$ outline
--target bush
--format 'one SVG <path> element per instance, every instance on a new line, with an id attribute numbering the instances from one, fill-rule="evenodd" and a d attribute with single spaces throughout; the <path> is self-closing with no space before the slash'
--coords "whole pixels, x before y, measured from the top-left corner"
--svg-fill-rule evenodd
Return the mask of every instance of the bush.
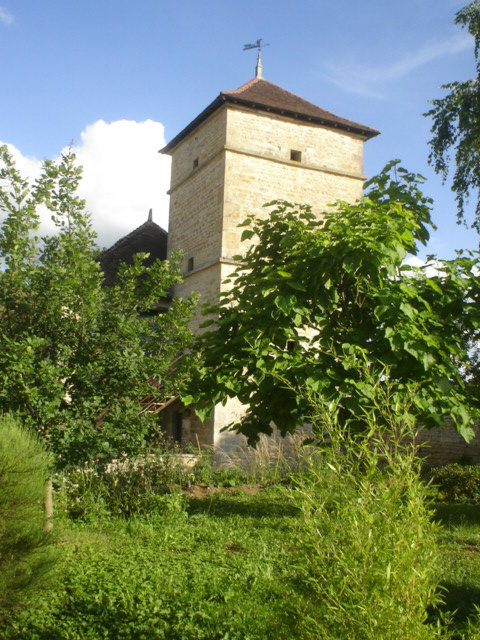
<path id="1" fill-rule="evenodd" d="M 31 598 L 44 588 L 53 574 L 53 569 L 56 553 L 52 534 L 45 530 L 45 518 L 43 506 L 47 479 L 49 474 L 50 458 L 36 438 L 24 429 L 11 416 L 2 416 L 0 421 L 0 619 L 9 616 L 26 598 Z"/>
<path id="2" fill-rule="evenodd" d="M 469 503 L 480 504 L 480 466 L 463 466 L 459 464 L 451 464 L 441 467 L 437 467 L 429 469 L 425 472 L 425 477 L 430 480 L 432 484 L 436 489 L 438 498 L 443 501 L 453 503 Z"/>
<path id="3" fill-rule="evenodd" d="M 319 639 L 350 638 L 365 640 L 393 638 L 397 640 L 431 640 L 441 629 L 427 623 L 428 615 L 439 601 L 436 591 L 438 578 L 436 542 L 438 524 L 433 522 L 427 487 L 421 481 L 419 464 L 412 444 L 408 444 L 412 421 L 406 411 L 383 416 L 382 426 L 370 418 L 370 430 L 363 435 L 349 433 L 337 423 L 338 413 L 325 409 L 323 416 L 317 417 L 317 426 L 324 439 L 323 464 L 313 464 L 293 493 L 294 501 L 302 509 L 303 517 L 299 530 L 301 561 L 304 565 L 308 596 L 316 605 L 317 615 L 304 618 L 308 633 Z M 381 394 L 374 400 L 382 405 Z"/>
<path id="4" fill-rule="evenodd" d="M 60 501 L 69 517 L 87 520 L 109 515 L 129 517 L 134 514 L 141 514 L 170 511 L 171 499 L 166 498 L 167 495 L 179 493 L 183 485 L 189 483 L 192 473 L 185 468 L 182 456 L 176 451 L 165 448 L 139 456 L 132 460 L 124 460 L 100 469 L 83 468 L 56 476 L 56 486 L 60 494 Z"/>

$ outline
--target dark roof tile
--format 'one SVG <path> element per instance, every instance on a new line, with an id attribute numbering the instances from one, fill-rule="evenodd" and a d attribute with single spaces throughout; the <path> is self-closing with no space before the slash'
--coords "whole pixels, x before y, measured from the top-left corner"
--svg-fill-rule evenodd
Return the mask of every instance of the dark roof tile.
<path id="1" fill-rule="evenodd" d="M 167 256 L 167 243 L 168 233 L 153 221 L 149 220 L 119 240 L 111 247 L 103 251 L 98 258 L 105 276 L 104 280 L 106 285 L 112 285 L 115 280 L 119 265 L 124 262 L 128 264 L 132 264 L 134 254 L 142 252 L 149 253 L 149 257 L 146 259 L 145 264 L 150 265 L 157 259 L 165 260 Z"/>

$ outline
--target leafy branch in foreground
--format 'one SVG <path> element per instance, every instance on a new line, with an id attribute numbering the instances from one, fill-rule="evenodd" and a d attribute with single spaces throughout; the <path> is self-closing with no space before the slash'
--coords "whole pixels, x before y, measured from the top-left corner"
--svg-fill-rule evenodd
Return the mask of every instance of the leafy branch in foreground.
<path id="1" fill-rule="evenodd" d="M 391 402 L 410 401 L 412 414 L 429 428 L 442 423 L 445 414 L 451 415 L 459 432 L 469 438 L 473 419 L 479 416 L 477 391 L 461 375 L 469 363 L 468 338 L 476 337 L 480 327 L 479 300 L 480 293 L 479 262 L 476 254 L 437 263 L 437 275 L 429 276 L 426 269 L 402 265 L 407 253 L 415 254 L 419 243 L 427 243 L 431 201 L 420 192 L 421 176 L 410 174 L 393 161 L 376 177 L 369 181 L 367 195 L 355 204 L 339 202 L 318 220 L 308 206 L 277 202 L 269 215 L 247 218 L 242 238 L 254 241 L 228 281 L 229 287 L 217 307 L 208 308 L 210 329 L 199 338 L 203 361 L 184 400 L 195 403 L 198 415 L 205 417 L 216 404 L 234 396 L 246 405 L 246 415 L 232 427 L 255 443 L 261 433 L 271 434 L 274 424 L 282 433 L 293 432 L 313 413 L 309 397 L 326 404 L 338 402 L 340 419 L 354 429 L 365 429 L 365 410 L 376 391 L 357 364 L 368 362 L 372 376 L 381 380 L 387 366 Z"/>

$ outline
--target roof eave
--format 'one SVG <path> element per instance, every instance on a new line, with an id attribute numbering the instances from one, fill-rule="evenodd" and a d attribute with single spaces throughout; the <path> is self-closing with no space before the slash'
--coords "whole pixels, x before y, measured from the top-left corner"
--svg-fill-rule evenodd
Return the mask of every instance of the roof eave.
<path id="1" fill-rule="evenodd" d="M 159 152 L 164 154 L 168 154 L 186 137 L 222 105 L 226 103 L 237 104 L 269 113 L 273 113 L 295 119 L 322 125 L 334 129 L 338 129 L 359 135 L 368 140 L 380 134 L 380 131 L 354 123 L 339 122 L 333 119 L 299 113 L 295 111 L 267 105 L 250 100 L 240 98 L 236 96 L 226 94 L 222 92 L 218 95 L 216 99 L 211 103 L 164 147 Z"/>
<path id="2" fill-rule="evenodd" d="M 366 139 L 372 138 L 380 134 L 380 131 L 354 123 L 344 123 L 317 116 L 309 115 L 286 109 L 267 105 L 250 100 L 238 98 L 231 96 L 226 96 L 226 101 L 269 113 L 273 113 L 295 119 L 322 125 L 330 128 L 339 129 L 360 135 Z"/>
<path id="3" fill-rule="evenodd" d="M 188 135 L 194 130 L 226 101 L 225 96 L 220 93 L 215 100 L 211 103 L 193 120 L 169 142 L 166 146 L 158 151 L 163 154 L 168 154 Z"/>

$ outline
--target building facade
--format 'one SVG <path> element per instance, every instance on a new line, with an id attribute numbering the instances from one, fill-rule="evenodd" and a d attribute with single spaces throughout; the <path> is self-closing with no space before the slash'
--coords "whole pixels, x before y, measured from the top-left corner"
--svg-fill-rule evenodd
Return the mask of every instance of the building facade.
<path id="1" fill-rule="evenodd" d="M 168 255 L 177 250 L 184 252 L 183 268 L 184 282 L 174 292 L 181 297 L 196 291 L 200 296 L 200 304 L 216 302 L 225 286 L 224 280 L 236 267 L 235 257 L 245 252 L 249 244 L 242 243 L 239 225 L 250 213 L 261 214 L 264 203 L 277 200 L 309 204 L 319 217 L 331 202 L 341 199 L 352 202 L 361 197 L 363 190 L 363 143 L 380 132 L 337 116 L 257 76 L 237 90 L 221 92 L 216 99 L 161 150 L 172 157 L 168 243 Z M 228 450 L 238 443 L 239 436 L 221 430 L 244 411 L 239 402 L 229 400 L 225 406 L 217 406 L 208 422 L 202 425 L 192 409 L 173 404 L 162 415 L 166 430 L 177 439 L 197 445 L 214 445 Z M 199 331 L 202 317 L 199 309 L 191 325 L 195 333 Z"/>

